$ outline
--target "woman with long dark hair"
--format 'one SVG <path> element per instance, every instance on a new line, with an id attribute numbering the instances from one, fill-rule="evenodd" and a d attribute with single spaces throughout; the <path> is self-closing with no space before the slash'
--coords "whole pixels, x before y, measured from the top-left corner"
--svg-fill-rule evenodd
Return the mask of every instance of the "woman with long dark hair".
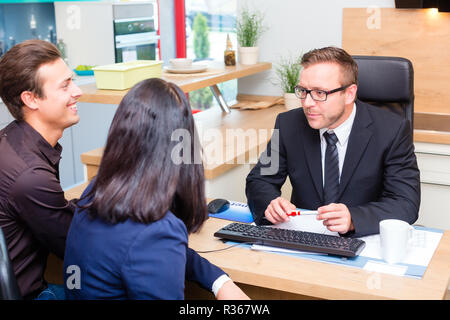
<path id="1" fill-rule="evenodd" d="M 195 281 L 215 293 L 217 298 L 249 298 L 219 268 L 211 264 L 188 247 L 188 233 L 195 232 L 207 218 L 204 188 L 204 174 L 202 164 L 194 161 L 198 151 L 193 120 L 189 104 L 184 94 L 175 84 L 159 79 L 149 79 L 136 84 L 123 98 L 113 119 L 98 174 L 85 191 L 80 199 L 67 238 L 63 270 L 79 271 L 79 280 L 65 272 L 66 294 L 67 299 L 183 299 L 185 278 Z M 181 142 L 171 139 L 172 133 L 180 129 L 188 133 L 192 141 L 183 152 L 183 163 L 172 159 L 174 147 Z"/>

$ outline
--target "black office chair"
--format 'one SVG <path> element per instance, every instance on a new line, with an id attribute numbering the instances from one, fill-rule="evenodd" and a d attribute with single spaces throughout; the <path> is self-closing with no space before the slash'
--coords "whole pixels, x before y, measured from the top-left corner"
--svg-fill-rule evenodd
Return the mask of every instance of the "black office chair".
<path id="1" fill-rule="evenodd" d="M 414 73 L 411 61 L 407 59 L 398 57 L 372 56 L 358 56 L 352 56 L 358 65 L 358 87 L 357 96 L 359 100 L 389 110 L 406 118 L 410 122 L 411 132 L 413 134 L 414 104 Z"/>
<path id="2" fill-rule="evenodd" d="M 0 300 L 17 300 L 21 299 L 21 296 L 11 264 L 9 257 L 5 239 L 3 233 L 2 229 L 0 227 Z"/>

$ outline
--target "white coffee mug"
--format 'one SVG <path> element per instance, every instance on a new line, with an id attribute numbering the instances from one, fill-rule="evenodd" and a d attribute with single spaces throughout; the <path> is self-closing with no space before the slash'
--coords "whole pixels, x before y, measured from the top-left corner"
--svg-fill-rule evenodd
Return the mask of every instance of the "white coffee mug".
<path id="1" fill-rule="evenodd" d="M 395 219 L 386 219 L 388 220 L 383 220 L 379 223 L 380 233 L 381 255 L 382 257 L 387 263 L 392 264 L 402 262 L 407 252 L 414 228 L 404 221 Z"/>

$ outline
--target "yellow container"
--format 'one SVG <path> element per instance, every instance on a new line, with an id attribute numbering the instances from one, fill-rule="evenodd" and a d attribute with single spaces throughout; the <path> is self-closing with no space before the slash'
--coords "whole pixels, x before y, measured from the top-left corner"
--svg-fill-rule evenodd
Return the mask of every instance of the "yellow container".
<path id="1" fill-rule="evenodd" d="M 160 78 L 162 74 L 162 61 L 146 60 L 137 60 L 133 61 L 113 64 L 110 65 L 98 66 L 92 69 L 94 72 L 97 88 L 99 89 L 122 90 L 129 89 L 137 83 L 145 79 L 152 78 Z"/>

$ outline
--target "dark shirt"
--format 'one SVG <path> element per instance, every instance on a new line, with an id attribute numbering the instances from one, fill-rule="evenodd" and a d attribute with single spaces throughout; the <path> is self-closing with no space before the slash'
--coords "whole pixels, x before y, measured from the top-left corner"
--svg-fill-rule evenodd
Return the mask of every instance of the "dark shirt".
<path id="1" fill-rule="evenodd" d="M 66 237 L 75 208 L 73 204 L 65 199 L 59 180 L 59 163 L 61 156 L 62 148 L 58 143 L 54 148 L 35 130 L 24 121 L 13 121 L 0 132 L 0 226 L 4 232 L 10 257 L 21 293 L 24 298 L 33 298 L 47 286 L 44 277 L 44 273 L 49 252 L 53 253 L 62 259 L 64 255 Z"/>

